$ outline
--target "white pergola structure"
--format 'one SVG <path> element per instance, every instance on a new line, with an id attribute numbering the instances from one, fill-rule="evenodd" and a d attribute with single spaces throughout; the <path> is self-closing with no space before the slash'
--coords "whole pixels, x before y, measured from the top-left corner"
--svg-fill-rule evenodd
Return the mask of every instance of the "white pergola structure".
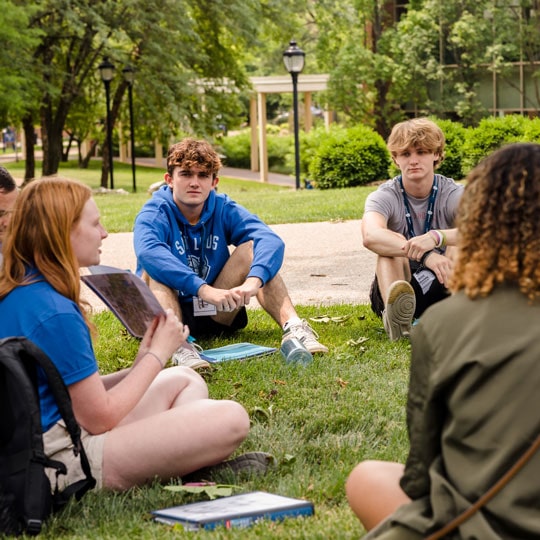
<path id="1" fill-rule="evenodd" d="M 251 77 L 250 80 L 255 92 L 250 99 L 251 156 L 251 171 L 260 171 L 260 178 L 262 182 L 268 182 L 268 158 L 266 132 L 266 94 L 277 93 L 293 93 L 292 76 Z M 312 126 L 312 93 L 326 90 L 329 77 L 329 74 L 317 74 L 313 75 L 301 74 L 298 77 L 298 92 L 303 94 L 304 114 L 304 131 L 309 131 Z M 331 115 L 330 111 L 325 111 L 325 125 L 329 125 L 331 121 Z"/>

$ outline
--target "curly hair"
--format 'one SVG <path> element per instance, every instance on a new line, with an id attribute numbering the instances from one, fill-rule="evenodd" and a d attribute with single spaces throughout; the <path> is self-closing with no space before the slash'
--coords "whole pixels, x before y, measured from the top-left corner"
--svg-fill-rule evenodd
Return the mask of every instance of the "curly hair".
<path id="1" fill-rule="evenodd" d="M 169 147 L 167 158 L 167 173 L 172 176 L 176 166 L 191 168 L 197 166 L 210 173 L 215 178 L 222 164 L 219 155 L 207 141 L 190 138 L 186 138 L 180 142 L 174 144 Z"/>
<path id="2" fill-rule="evenodd" d="M 521 292 L 532 301 L 540 295 L 540 145 L 531 143 L 516 143 L 502 147 L 486 158 L 469 173 L 457 216 L 458 238 L 458 254 L 450 286 L 453 291 L 462 290 L 472 299 L 489 295 L 496 285 L 504 283 L 515 283 Z"/>
<path id="3" fill-rule="evenodd" d="M 387 147 L 393 157 L 411 148 L 421 149 L 428 152 L 438 154 L 438 158 L 434 163 L 435 168 L 439 166 L 444 159 L 445 136 L 437 124 L 427 118 L 415 118 L 396 124 L 393 128 L 387 142 Z"/>

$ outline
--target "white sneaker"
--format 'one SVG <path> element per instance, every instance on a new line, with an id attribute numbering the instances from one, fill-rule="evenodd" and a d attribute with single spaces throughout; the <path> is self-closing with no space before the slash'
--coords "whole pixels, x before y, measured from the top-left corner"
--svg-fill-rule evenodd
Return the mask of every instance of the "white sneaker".
<path id="1" fill-rule="evenodd" d="M 314 331 L 306 320 L 302 319 L 299 323 L 292 324 L 283 332 L 282 343 L 291 338 L 295 338 L 299 340 L 310 353 L 328 353 L 328 348 L 317 341 L 319 337 L 317 333 Z"/>
<path id="2" fill-rule="evenodd" d="M 416 306 L 416 300 L 414 290 L 409 282 L 402 280 L 398 280 L 391 284 L 388 294 L 385 311 L 384 309 L 382 316 L 384 327 L 391 341 L 395 341 L 403 337 L 409 336 Z"/>
<path id="3" fill-rule="evenodd" d="M 203 351 L 201 347 L 192 343 L 186 343 L 174 353 L 171 359 L 172 363 L 179 366 L 189 367 L 195 370 L 204 367 L 210 367 L 210 363 L 200 357 L 199 351 Z"/>

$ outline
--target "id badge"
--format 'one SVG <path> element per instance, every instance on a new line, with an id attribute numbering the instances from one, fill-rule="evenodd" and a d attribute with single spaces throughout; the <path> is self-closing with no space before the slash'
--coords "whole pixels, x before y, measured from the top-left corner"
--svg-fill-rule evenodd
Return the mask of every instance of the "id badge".
<path id="1" fill-rule="evenodd" d="M 436 278 L 435 274 L 429 270 L 422 269 L 416 272 L 415 272 L 413 276 L 416 280 L 420 286 L 424 295 L 428 292 L 432 284 Z"/>
<path id="2" fill-rule="evenodd" d="M 193 296 L 193 308 L 195 317 L 200 316 L 209 316 L 217 314 L 217 309 L 215 305 L 206 302 L 197 296 Z"/>

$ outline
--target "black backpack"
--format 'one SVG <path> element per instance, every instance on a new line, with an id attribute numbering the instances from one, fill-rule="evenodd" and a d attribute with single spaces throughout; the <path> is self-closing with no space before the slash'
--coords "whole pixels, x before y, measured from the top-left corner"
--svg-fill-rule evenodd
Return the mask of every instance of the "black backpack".
<path id="1" fill-rule="evenodd" d="M 55 366 L 46 354 L 30 341 L 22 337 L 10 337 L 0 341 L 0 534 L 16 535 L 24 533 L 32 535 L 39 534 L 46 519 L 50 514 L 64 506 L 73 494 L 78 501 L 87 491 L 95 486 L 95 480 L 92 476 L 86 454 L 80 440 L 80 428 L 73 415 L 70 397 L 64 382 Z M 79 456 L 86 478 L 74 483 L 59 493 L 57 485 L 53 494 L 45 469 L 52 468 L 56 470 L 56 477 L 67 472 L 64 463 L 48 459 L 44 454 L 39 397 L 37 387 L 37 365 L 45 372 L 49 384 L 74 445 L 74 454 Z"/>

